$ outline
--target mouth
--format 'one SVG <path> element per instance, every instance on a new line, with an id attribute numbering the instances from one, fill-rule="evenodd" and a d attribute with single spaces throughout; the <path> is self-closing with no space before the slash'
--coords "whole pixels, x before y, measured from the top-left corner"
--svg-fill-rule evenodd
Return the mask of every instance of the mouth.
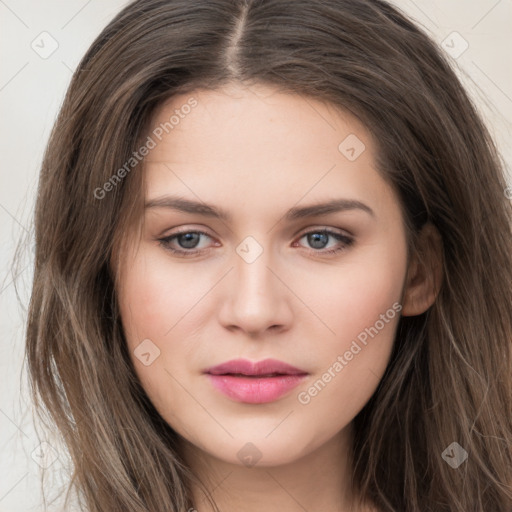
<path id="1" fill-rule="evenodd" d="M 204 372 L 215 389 L 234 401 L 251 404 L 260 404 L 273 402 L 283 397 L 304 379 L 309 374 L 300 369 L 278 360 L 268 359 L 255 363 L 240 359 L 230 361 L 208 369 Z"/>

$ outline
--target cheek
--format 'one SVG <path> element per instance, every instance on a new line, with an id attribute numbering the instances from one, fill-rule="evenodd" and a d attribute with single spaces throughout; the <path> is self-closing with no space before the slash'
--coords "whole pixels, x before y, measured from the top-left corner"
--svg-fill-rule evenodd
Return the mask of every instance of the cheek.
<path id="1" fill-rule="evenodd" d="M 151 400 L 160 409 L 167 409 L 169 415 L 187 405 L 187 395 L 183 393 L 179 383 L 187 383 L 190 376 L 187 372 L 187 363 L 202 349 L 196 342 L 196 332 L 200 332 L 202 319 L 208 317 L 204 312 L 204 306 L 208 303 L 207 296 L 218 278 L 203 272 L 198 280 L 198 270 L 192 265 L 170 265 L 166 254 L 155 254 L 150 251 L 140 251 L 128 266 L 121 280 L 123 284 L 118 291 L 120 312 L 127 345 L 136 373 Z M 149 352 L 149 356 L 141 357 Z"/>
<path id="2" fill-rule="evenodd" d="M 374 246 L 348 256 L 337 268 L 329 267 L 310 273 L 305 272 L 295 282 L 300 284 L 300 288 L 296 287 L 300 294 L 307 299 L 306 303 L 324 325 L 323 332 L 324 345 L 340 345 L 342 349 L 344 343 L 356 337 L 367 328 L 372 326 L 396 303 L 400 302 L 406 267 L 406 258 L 405 247 L 395 246 L 394 250 L 389 246 L 382 244 L 375 244 Z M 394 315 L 395 310 L 393 308 L 388 316 Z"/>
<path id="3" fill-rule="evenodd" d="M 319 363 L 316 374 L 298 390 L 297 399 L 307 412 L 306 417 L 314 421 L 329 409 L 342 425 L 355 416 L 363 407 L 375 391 L 386 369 L 393 346 L 401 310 L 400 299 L 406 267 L 406 257 L 405 246 L 397 246 L 394 251 L 389 248 L 373 252 L 369 251 L 365 257 L 347 264 L 339 273 L 337 279 L 325 280 L 329 283 L 326 294 L 316 293 L 311 299 L 318 311 L 322 311 L 322 319 L 334 333 L 324 328 L 321 343 L 316 344 L 315 357 Z"/>
<path id="4" fill-rule="evenodd" d="M 123 277 L 123 286 L 119 293 L 121 314 L 125 331 L 129 344 L 133 344 L 145 338 L 154 338 L 158 340 L 164 340 L 171 335 L 175 325 L 196 305 L 211 286 L 207 275 L 198 280 L 198 270 L 186 265 L 170 265 L 165 255 L 142 254 L 142 250 Z"/>
<path id="5" fill-rule="evenodd" d="M 322 310 L 326 319 L 330 321 L 329 325 L 333 331 L 332 337 L 341 340 L 346 340 L 354 338 L 372 326 L 391 308 L 390 317 L 394 311 L 392 307 L 395 302 L 399 302 L 402 288 L 402 273 L 393 272 L 388 268 L 382 268 L 380 273 L 376 266 L 374 269 L 368 268 L 355 269 L 341 279 L 338 287 L 331 286 L 329 297 L 326 301 Z"/>

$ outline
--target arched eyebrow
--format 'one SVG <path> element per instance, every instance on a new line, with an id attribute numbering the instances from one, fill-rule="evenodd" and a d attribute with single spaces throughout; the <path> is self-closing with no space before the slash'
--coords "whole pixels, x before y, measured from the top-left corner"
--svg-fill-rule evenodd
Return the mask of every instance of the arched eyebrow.
<path id="1" fill-rule="evenodd" d="M 160 208 L 169 208 L 181 212 L 202 215 L 207 217 L 216 218 L 228 222 L 232 221 L 232 215 L 223 208 L 205 203 L 176 196 L 164 196 L 148 200 L 145 204 L 145 209 Z M 344 211 L 357 210 L 363 211 L 375 218 L 375 212 L 367 205 L 359 200 L 347 199 L 336 199 L 325 202 L 304 206 L 295 206 L 289 209 L 284 216 L 284 220 L 289 221 L 310 217 L 325 215 Z"/>

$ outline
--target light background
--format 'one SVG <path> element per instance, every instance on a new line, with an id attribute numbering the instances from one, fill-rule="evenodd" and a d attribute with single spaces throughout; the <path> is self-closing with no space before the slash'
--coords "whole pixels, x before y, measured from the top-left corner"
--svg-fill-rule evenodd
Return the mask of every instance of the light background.
<path id="1" fill-rule="evenodd" d="M 0 117 L 1 121 L 0 156 L 0 384 L 0 512 L 23 512 L 43 510 L 39 485 L 41 467 L 35 460 L 51 463 L 53 454 L 59 456 L 49 467 L 47 488 L 52 491 L 65 481 L 67 459 L 62 449 L 49 438 L 51 449 L 47 445 L 37 448 L 45 438 L 39 439 L 33 424 L 22 364 L 24 349 L 23 330 L 31 276 L 30 246 L 21 268 L 13 270 L 11 266 L 18 237 L 29 234 L 39 168 L 47 139 L 74 69 L 93 40 L 110 20 L 127 2 L 120 0 L 44 0 L 0 0 Z M 441 46 L 452 55 L 451 59 L 460 77 L 486 121 L 508 166 L 508 184 L 512 187 L 512 145 L 512 0 L 394 0 L 395 4 L 420 23 Z M 43 53 L 52 50 L 53 38 L 59 46 L 49 57 Z M 57 502 L 47 508 L 52 511 L 63 510 Z M 464 48 L 465 40 L 469 46 L 460 56 L 455 55 Z M 18 272 L 16 288 L 13 282 L 13 273 Z M 503 192 L 511 198 L 512 188 Z"/>

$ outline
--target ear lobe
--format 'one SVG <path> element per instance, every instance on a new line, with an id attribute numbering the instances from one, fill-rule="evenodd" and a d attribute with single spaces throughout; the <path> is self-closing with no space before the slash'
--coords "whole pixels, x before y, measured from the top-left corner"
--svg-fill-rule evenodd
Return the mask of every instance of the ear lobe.
<path id="1" fill-rule="evenodd" d="M 434 302 L 439 292 L 442 281 L 444 260 L 443 259 L 443 247 L 442 238 L 438 230 L 432 223 L 428 222 L 423 227 L 419 234 L 416 246 L 417 250 L 412 256 L 411 260 L 408 267 L 405 283 L 402 304 L 403 307 L 401 312 L 403 316 L 414 316 L 424 313 Z"/>

